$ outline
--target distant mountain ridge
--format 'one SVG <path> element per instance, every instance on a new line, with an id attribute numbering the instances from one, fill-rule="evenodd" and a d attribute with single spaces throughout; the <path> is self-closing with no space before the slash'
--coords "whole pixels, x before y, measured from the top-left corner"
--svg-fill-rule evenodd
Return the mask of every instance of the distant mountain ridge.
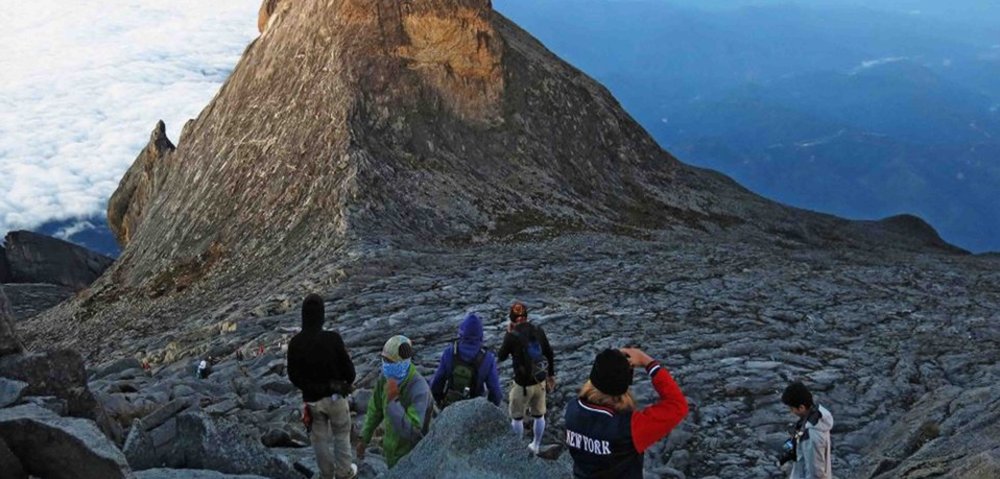
<path id="1" fill-rule="evenodd" d="M 838 2 L 802 2 L 741 8 L 720 5 L 718 10 L 701 11 L 697 2 L 629 2 L 548 0 L 529 4 L 499 1 L 497 7 L 513 16 L 557 52 L 604 82 L 647 130 L 679 159 L 727 173 L 754 191 L 790 204 L 854 218 L 876 218 L 899 213 L 915 213 L 935 225 L 946 239 L 976 251 L 1000 249 L 1000 214 L 993 205 L 1000 182 L 1000 81 L 1000 50 L 987 35 L 935 23 L 937 17 L 884 7 L 893 2 L 875 2 L 868 6 Z"/>

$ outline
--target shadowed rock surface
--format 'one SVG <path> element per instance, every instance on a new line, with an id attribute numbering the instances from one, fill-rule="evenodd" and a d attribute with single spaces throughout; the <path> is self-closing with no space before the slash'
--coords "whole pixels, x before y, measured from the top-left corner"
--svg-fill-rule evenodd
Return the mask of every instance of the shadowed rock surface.
<path id="1" fill-rule="evenodd" d="M 13 283 L 3 285 L 7 295 L 11 313 L 16 322 L 35 316 L 49 309 L 70 297 L 74 294 L 74 288 L 52 284 L 30 283 L 25 284 Z"/>
<path id="2" fill-rule="evenodd" d="M 15 333 L 14 324 L 14 318 L 7 295 L 6 295 L 4 286 L 0 283 L 0 357 L 21 352 L 23 347 Z"/>
<path id="3" fill-rule="evenodd" d="M 19 459 L 25 470 L 31 475 L 49 479 L 129 479 L 134 477 L 123 455 L 97 428 L 93 422 L 81 419 L 60 417 L 49 411 L 33 405 L 27 405 L 0 410 L 0 436 L 10 449 Z"/>
<path id="4" fill-rule="evenodd" d="M 4 247 L 0 246 L 0 284 L 7 283 L 11 281 L 10 267 L 7 261 L 6 256 L 6 251 Z"/>
<path id="5" fill-rule="evenodd" d="M 136 479 L 269 479 L 263 476 L 251 475 L 230 475 L 208 470 L 180 469 L 165 469 L 160 468 L 136 472 Z"/>
<path id="6" fill-rule="evenodd" d="M 0 359 L 0 376 L 24 382 L 29 386 L 22 391 L 24 396 L 50 397 L 64 404 L 65 410 L 60 412 L 65 415 L 93 420 L 112 442 L 119 443 L 123 440 L 121 428 L 110 421 L 103 407 L 94 396 L 88 386 L 83 360 L 77 351 L 62 349 L 6 355 Z"/>
<path id="7" fill-rule="evenodd" d="M 5 239 L 5 256 L 10 269 L 10 283 L 44 283 L 64 286 L 78 290 L 87 287 L 96 279 L 113 263 L 113 259 L 99 254 L 65 241 L 43 235 L 25 231 L 9 232 Z"/>

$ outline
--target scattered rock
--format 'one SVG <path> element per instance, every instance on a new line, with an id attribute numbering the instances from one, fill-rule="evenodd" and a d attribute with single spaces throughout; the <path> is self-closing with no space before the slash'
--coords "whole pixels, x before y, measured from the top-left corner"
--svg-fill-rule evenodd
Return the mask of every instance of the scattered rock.
<path id="1" fill-rule="evenodd" d="M 137 359 L 133 357 L 127 357 L 108 363 L 97 368 L 95 372 L 90 379 L 93 380 L 100 379 L 132 369 L 142 372 L 142 363 Z"/>
<path id="2" fill-rule="evenodd" d="M 49 411 L 34 405 L 25 405 L 0 410 L 0 435 L 29 474 L 48 479 L 109 479 L 134 477 L 123 455 L 96 426 L 94 422 L 85 419 L 60 417 Z"/>

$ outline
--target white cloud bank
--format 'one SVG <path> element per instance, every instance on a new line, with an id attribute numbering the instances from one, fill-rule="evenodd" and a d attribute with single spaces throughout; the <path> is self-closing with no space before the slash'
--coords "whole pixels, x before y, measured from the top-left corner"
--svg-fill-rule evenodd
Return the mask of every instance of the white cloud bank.
<path id="1" fill-rule="evenodd" d="M 176 0 L 169 2 L 150 0 L 35 0 L 6 2 L 0 13 L 0 150 L 0 237 L 8 230 L 35 227 L 47 221 L 103 214 L 106 201 L 145 143 L 157 119 L 165 120 L 172 141 L 176 141 L 185 120 L 195 117 L 219 89 L 248 43 L 256 36 L 258 0 Z"/>

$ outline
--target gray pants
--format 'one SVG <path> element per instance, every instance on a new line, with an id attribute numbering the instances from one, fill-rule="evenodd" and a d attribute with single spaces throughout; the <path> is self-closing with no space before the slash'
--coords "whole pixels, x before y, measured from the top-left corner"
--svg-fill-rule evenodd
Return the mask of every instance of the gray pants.
<path id="1" fill-rule="evenodd" d="M 346 478 L 351 476 L 352 452 L 350 440 L 351 427 L 352 423 L 347 399 L 341 398 L 333 400 L 329 397 L 316 402 L 308 403 L 311 409 L 313 422 L 310 437 L 316 456 L 322 479 Z"/>

